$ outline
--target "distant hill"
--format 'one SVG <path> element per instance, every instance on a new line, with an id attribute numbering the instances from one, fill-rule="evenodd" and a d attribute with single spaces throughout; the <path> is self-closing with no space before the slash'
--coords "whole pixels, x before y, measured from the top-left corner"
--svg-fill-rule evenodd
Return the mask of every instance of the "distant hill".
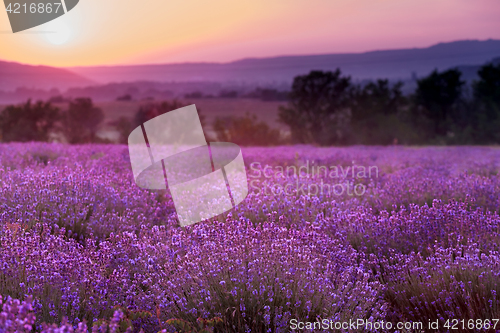
<path id="1" fill-rule="evenodd" d="M 94 82 L 68 70 L 46 66 L 36 66 L 28 65 L 12 62 L 8 62 L 0 61 L 0 90 L 7 91 L 12 91 L 19 87 L 24 87 L 30 89 L 41 89 L 48 90 L 53 88 L 62 89 L 79 86 L 94 84 Z"/>
<path id="2" fill-rule="evenodd" d="M 412 92 L 416 85 L 415 79 L 428 74 L 434 69 L 443 70 L 456 67 L 463 71 L 463 78 L 470 82 L 476 78 L 479 67 L 495 58 L 500 63 L 500 40 L 467 40 L 440 44 L 425 48 L 375 51 L 362 53 L 291 56 L 284 56 L 268 58 L 249 58 L 227 63 L 192 63 L 126 66 L 59 68 L 44 66 L 34 66 L 0 61 L 0 101 L 12 101 L 23 100 L 29 97 L 38 98 L 48 98 L 57 93 L 47 92 L 54 87 L 62 92 L 74 87 L 71 94 L 87 94 L 99 99 L 115 99 L 119 94 L 133 93 L 138 89 L 145 96 L 163 96 L 167 94 L 181 95 L 199 90 L 206 94 L 218 94 L 218 90 L 239 90 L 251 90 L 258 86 L 273 86 L 281 90 L 287 90 L 294 77 L 315 69 L 322 70 L 334 70 L 339 67 L 344 74 L 351 75 L 355 81 L 385 78 L 405 81 L 404 89 L 406 93 Z M 124 85 L 101 87 L 112 82 L 130 82 Z M 16 93 L 2 93 L 2 91 L 12 91 L 20 87 L 28 88 Z M 37 92 L 33 89 L 43 89 L 47 93 Z"/>
<path id="3" fill-rule="evenodd" d="M 485 64 L 480 64 L 482 65 L 467 65 L 457 66 L 456 68 L 462 72 L 462 79 L 466 81 L 471 82 L 479 79 L 478 73 L 479 69 Z M 486 62 L 488 63 L 492 62 L 495 66 L 500 64 L 500 57 L 496 58 L 491 61 Z"/>
<path id="4" fill-rule="evenodd" d="M 101 83 L 118 82 L 130 82 L 139 80 L 158 81 L 162 82 L 171 81 L 205 81 L 266 84 L 273 83 L 291 82 L 296 75 L 308 73 L 312 69 L 329 70 L 340 68 L 343 73 L 351 75 L 354 79 L 361 80 L 380 78 L 398 79 L 405 80 L 415 75 L 418 77 L 429 74 L 433 69 L 441 70 L 460 65 L 480 65 L 496 57 L 500 57 L 500 40 L 467 40 L 447 43 L 442 43 L 426 48 L 419 48 L 375 51 L 363 53 L 332 54 L 299 56 L 284 56 L 268 58 L 250 58 L 227 63 L 191 63 L 98 67 L 83 67 L 69 68 L 74 72 Z"/>

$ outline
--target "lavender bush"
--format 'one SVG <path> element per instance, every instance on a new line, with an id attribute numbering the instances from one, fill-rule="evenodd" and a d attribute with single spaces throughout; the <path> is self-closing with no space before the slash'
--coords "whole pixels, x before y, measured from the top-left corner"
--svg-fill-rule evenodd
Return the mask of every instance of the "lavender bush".
<path id="1" fill-rule="evenodd" d="M 151 191 L 136 187 L 131 173 L 127 147 L 111 145 L 68 146 L 55 144 L 29 143 L 25 144 L 0 144 L 0 295 L 4 295 L 0 317 L 0 332 L 165 332 L 207 330 L 217 332 L 289 332 L 292 318 L 308 323 L 326 320 L 337 322 L 361 319 L 372 321 L 427 321 L 453 319 L 496 319 L 499 315 L 500 185 L 498 148 L 426 148 L 379 147 L 321 148 L 298 146 L 270 148 L 246 148 L 243 152 L 250 183 L 250 195 L 238 207 L 218 217 L 184 228 L 179 227 L 169 191 Z M 334 187 L 347 182 L 364 190 L 361 196 L 352 192 L 316 192 L 317 185 Z M 376 170 L 370 177 L 360 177 L 352 167 Z M 324 166 L 338 174 L 319 173 L 310 166 Z M 278 173 L 288 167 L 297 173 Z M 356 331 L 384 331 L 365 328 Z M 318 332 L 336 330 L 316 328 Z"/>

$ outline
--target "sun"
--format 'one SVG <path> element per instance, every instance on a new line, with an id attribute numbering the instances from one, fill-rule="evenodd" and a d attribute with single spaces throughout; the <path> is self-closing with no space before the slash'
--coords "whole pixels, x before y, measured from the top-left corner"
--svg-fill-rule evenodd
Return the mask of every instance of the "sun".
<path id="1" fill-rule="evenodd" d="M 61 45 L 65 43 L 70 39 L 71 35 L 71 31 L 67 25 L 59 20 L 55 19 L 57 20 L 47 23 L 47 32 L 44 37 L 52 44 L 57 45 Z"/>

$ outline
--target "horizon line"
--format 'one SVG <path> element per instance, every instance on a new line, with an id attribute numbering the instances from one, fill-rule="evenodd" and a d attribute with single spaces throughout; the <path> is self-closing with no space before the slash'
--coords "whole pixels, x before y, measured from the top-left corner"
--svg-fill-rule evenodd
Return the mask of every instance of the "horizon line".
<path id="1" fill-rule="evenodd" d="M 31 64 L 14 61 L 0 59 L 0 62 L 15 63 L 27 66 L 40 67 L 47 67 L 63 69 L 82 68 L 101 68 L 124 67 L 137 67 L 154 66 L 177 65 L 224 65 L 249 60 L 275 59 L 282 58 L 307 57 L 337 55 L 359 55 L 379 52 L 394 51 L 411 50 L 426 49 L 443 44 L 449 44 L 463 42 L 482 42 L 495 41 L 500 42 L 500 39 L 490 38 L 485 39 L 463 39 L 448 41 L 444 41 L 436 43 L 423 47 L 392 48 L 382 49 L 374 49 L 366 51 L 358 52 L 321 53 L 315 54 L 285 54 L 269 56 L 255 57 L 251 56 L 224 62 L 210 61 L 196 61 L 174 62 L 153 63 L 119 64 L 112 65 L 112 64 L 81 66 L 54 66 L 39 64 Z"/>

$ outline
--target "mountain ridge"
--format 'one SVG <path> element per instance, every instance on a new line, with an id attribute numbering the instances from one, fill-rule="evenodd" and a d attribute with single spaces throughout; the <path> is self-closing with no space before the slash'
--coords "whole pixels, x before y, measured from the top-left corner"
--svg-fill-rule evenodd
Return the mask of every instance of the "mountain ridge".
<path id="1" fill-rule="evenodd" d="M 139 80 L 162 81 L 213 81 L 220 82 L 227 81 L 255 83 L 291 82 L 295 76 L 306 73 L 313 69 L 324 70 L 334 70 L 339 67 L 342 72 L 356 79 L 362 80 L 379 78 L 400 79 L 410 78 L 414 72 L 418 76 L 426 75 L 435 68 L 440 70 L 462 65 L 480 65 L 500 55 L 500 40 L 489 39 L 484 41 L 474 40 L 467 40 L 436 44 L 426 48 L 415 48 L 371 51 L 360 53 L 346 53 L 307 55 L 291 55 L 257 58 L 245 58 L 226 63 L 212 62 L 192 62 L 160 64 L 81 67 L 73 67 L 68 69 L 83 76 L 88 77 L 100 83 L 121 82 L 129 82 Z"/>
<path id="2" fill-rule="evenodd" d="M 442 70 L 457 67 L 474 68 L 500 56 L 500 40 L 487 39 L 489 40 L 465 40 L 439 43 L 428 47 L 370 51 L 358 53 L 345 53 L 302 55 L 288 55 L 269 57 L 250 57 L 224 63 L 214 62 L 192 62 L 160 64 L 77 67 L 58 67 L 26 65 L 14 62 L 0 61 L 0 90 L 12 91 L 20 87 L 32 89 L 63 89 L 113 83 L 142 81 L 161 82 L 204 82 L 227 83 L 236 85 L 289 86 L 295 76 L 306 74 L 312 70 L 333 70 L 340 68 L 344 75 L 349 75 L 355 80 L 370 80 L 380 78 L 408 81 L 426 75 L 435 69 Z"/>
<path id="3" fill-rule="evenodd" d="M 0 90 L 11 91 L 21 87 L 29 89 L 66 89 L 79 86 L 94 84 L 95 82 L 71 71 L 60 68 L 41 65 L 29 65 L 16 62 L 4 61 L 0 60 L 0 77 L 3 77 L 0 81 Z"/>

